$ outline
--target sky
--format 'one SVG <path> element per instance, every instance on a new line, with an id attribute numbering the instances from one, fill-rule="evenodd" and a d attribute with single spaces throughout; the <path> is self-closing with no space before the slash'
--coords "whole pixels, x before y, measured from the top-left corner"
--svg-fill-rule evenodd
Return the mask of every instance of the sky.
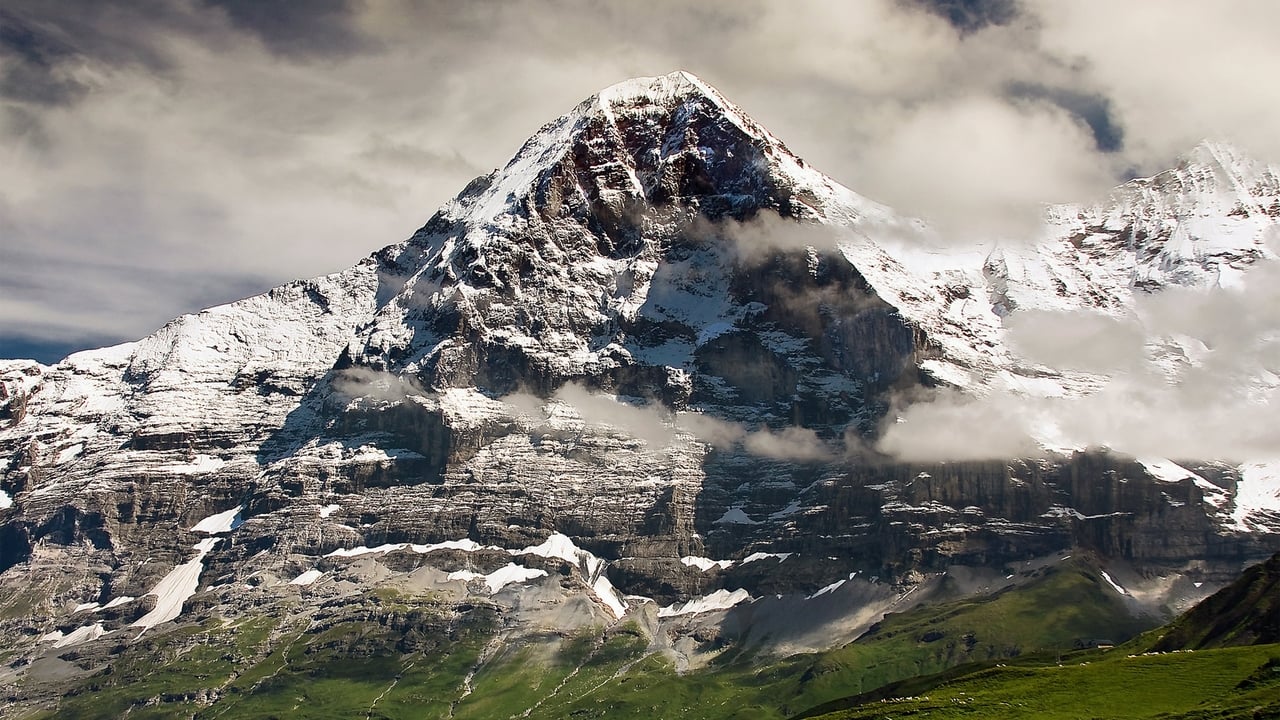
<path id="1" fill-rule="evenodd" d="M 815 166 L 858 192 L 931 221 L 954 243 L 1024 234 L 1045 202 L 1088 201 L 1126 178 L 1159 172 L 1203 138 L 1225 139 L 1265 162 L 1280 162 L 1279 4 L 1270 0 L 1072 0 L 790 0 L 703 0 L 697 2 L 313 0 L 295 3 L 248 0 L 6 0 L 0 3 L 0 357 L 33 357 L 49 363 L 74 350 L 143 337 L 177 315 L 260 292 L 288 280 L 335 272 L 410 234 L 472 178 L 503 165 L 527 137 L 586 97 L 622 79 L 686 69 L 713 85 Z"/>

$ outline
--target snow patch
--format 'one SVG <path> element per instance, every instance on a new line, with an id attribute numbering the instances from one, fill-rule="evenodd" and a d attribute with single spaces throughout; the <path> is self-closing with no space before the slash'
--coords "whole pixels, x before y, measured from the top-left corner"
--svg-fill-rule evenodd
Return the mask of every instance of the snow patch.
<path id="1" fill-rule="evenodd" d="M 591 553 L 579 547 L 568 537 L 558 532 L 553 532 L 543 543 L 516 551 L 508 551 L 514 555 L 537 555 L 542 557 L 562 559 L 574 565 L 586 576 L 586 580 L 600 600 L 612 611 L 616 618 L 620 618 L 626 613 L 626 605 L 606 575 L 607 562 Z"/>
<path id="2" fill-rule="evenodd" d="M 5 509 L 10 508 L 13 504 L 13 498 L 6 492 L 0 489 L 0 509 Z"/>
<path id="3" fill-rule="evenodd" d="M 486 575 L 464 570 L 452 572 L 447 576 L 448 580 L 460 580 L 467 582 L 478 579 L 483 579 L 491 596 L 507 585 L 515 583 L 521 583 L 547 575 L 546 571 L 539 569 L 530 569 L 510 563 L 504 567 Z"/>
<path id="4" fill-rule="evenodd" d="M 74 459 L 83 453 L 84 449 L 84 443 L 78 443 L 62 450 L 55 460 L 55 464 L 64 464 Z"/>
<path id="5" fill-rule="evenodd" d="M 798 502 L 793 500 L 789 505 L 781 510 L 771 513 L 768 517 L 772 520 L 776 520 L 784 518 L 799 512 L 804 509 Z"/>
<path id="6" fill-rule="evenodd" d="M 1203 501 L 1207 504 L 1219 509 L 1224 508 L 1230 499 L 1226 491 L 1197 474 L 1171 461 L 1161 458 L 1139 458 L 1138 460 L 1154 478 L 1161 482 L 1176 483 L 1189 479 L 1201 489 Z"/>
<path id="7" fill-rule="evenodd" d="M 845 578 L 822 588 L 813 594 L 806 597 L 806 600 L 811 600 L 825 594 L 833 592 L 843 586 L 847 581 Z"/>
<path id="8" fill-rule="evenodd" d="M 716 338 L 733 330 L 733 324 L 726 322 L 713 322 L 700 331 L 695 342 L 695 346 L 699 347 Z"/>
<path id="9" fill-rule="evenodd" d="M 421 454 L 407 449 L 385 449 L 366 444 L 356 449 L 349 459 L 353 462 L 366 463 L 375 462 L 379 463 L 404 459 L 419 459 L 423 457 Z"/>
<path id="10" fill-rule="evenodd" d="M 1101 575 L 1105 581 L 1121 595 L 1127 595 L 1128 593 L 1124 588 L 1114 581 L 1112 577 L 1104 570 L 1100 570 Z"/>
<path id="11" fill-rule="evenodd" d="M 750 524 L 748 525 L 760 524 L 760 522 L 753 519 L 745 513 L 740 506 L 732 506 L 721 517 L 713 522 L 716 524 Z"/>
<path id="12" fill-rule="evenodd" d="M 717 567 L 721 569 L 727 569 L 734 564 L 734 560 L 713 560 L 708 558 L 696 556 L 686 556 L 679 559 L 683 564 L 690 567 L 695 567 L 704 572 L 708 571 L 712 568 Z"/>
<path id="13" fill-rule="evenodd" d="M 748 602 L 753 600 L 746 589 L 741 589 L 730 591 L 722 589 L 703 597 L 695 598 L 683 604 L 676 604 L 658 609 L 658 617 L 671 617 L 709 612 L 721 610 L 726 610 L 744 602 Z"/>
<path id="14" fill-rule="evenodd" d="M 483 549 L 500 550 L 497 546 L 483 546 L 469 539 L 459 539 L 430 544 L 388 543 L 371 548 L 363 545 L 348 549 L 337 549 L 325 555 L 325 557 L 347 558 L 373 554 L 383 554 L 399 550 L 409 549 L 418 554 L 425 554 L 440 550 L 460 550 L 466 552 L 472 552 Z"/>
<path id="15" fill-rule="evenodd" d="M 510 551 L 515 555 L 530 554 L 550 558 L 560 558 L 576 565 L 580 560 L 580 554 L 590 554 L 576 546 L 570 538 L 558 532 L 554 532 L 540 545 L 528 547 L 518 551 Z"/>
<path id="16" fill-rule="evenodd" d="M 1147 458 L 1139 458 L 1138 462 L 1143 465 L 1153 478 L 1161 482 L 1176 483 L 1188 478 L 1197 477 L 1194 473 L 1166 459 L 1149 457 Z"/>
<path id="17" fill-rule="evenodd" d="M 547 570 L 537 570 L 526 568 L 509 561 L 506 567 L 495 570 L 484 577 L 484 583 L 489 589 L 490 595 L 512 583 L 524 583 L 535 578 L 545 577 Z M 451 572 L 449 578 L 454 577 Z"/>
<path id="18" fill-rule="evenodd" d="M 79 604 L 73 608 L 72 613 L 73 614 L 86 610 L 98 608 L 99 604 L 96 602 L 88 602 Z"/>
<path id="19" fill-rule="evenodd" d="M 184 463 L 172 464 L 165 467 L 165 471 L 181 474 L 189 474 L 208 473 L 216 471 L 226 465 L 226 461 L 215 457 L 203 454 L 197 454 L 193 460 L 189 463 Z"/>
<path id="20" fill-rule="evenodd" d="M 328 518 L 335 512 L 341 509 L 341 506 L 336 504 L 330 504 L 319 508 L 318 515 L 322 518 Z"/>
<path id="21" fill-rule="evenodd" d="M 325 574 L 324 572 L 313 568 L 302 573 L 289 582 L 290 585 L 303 586 L 309 586 Z"/>
<path id="22" fill-rule="evenodd" d="M 460 539 L 425 545 L 417 544 L 413 544 L 409 546 L 415 553 L 424 554 L 440 550 L 458 550 L 466 552 L 474 552 L 483 549 L 489 549 L 496 550 L 501 549 L 495 546 L 483 546 L 473 540 L 467 539 Z"/>
<path id="23" fill-rule="evenodd" d="M 54 648 L 62 648 L 94 640 L 108 633 L 100 622 L 95 624 L 81 627 L 64 636 L 59 632 L 57 638 L 50 638 L 49 634 L 44 637 L 56 640 L 53 645 Z"/>
<path id="24" fill-rule="evenodd" d="M 241 515 L 243 505 L 221 512 L 205 518 L 192 527 L 190 531 L 213 535 L 229 532 L 241 526 L 243 522 Z"/>
<path id="25" fill-rule="evenodd" d="M 357 557 L 369 554 L 381 554 L 403 549 L 409 545 L 406 543 L 396 543 L 392 544 L 385 544 L 372 548 L 363 545 L 348 549 L 337 549 L 325 555 L 325 557 L 333 557 L 344 558 Z"/>
<path id="26" fill-rule="evenodd" d="M 476 579 L 484 578 L 485 574 L 467 570 L 460 570 L 448 573 L 447 580 L 452 581 L 458 581 L 469 582 Z"/>
<path id="27" fill-rule="evenodd" d="M 138 598 L 131 596 L 123 596 L 113 599 L 99 609 L 104 610 L 120 606 L 132 602 Z"/>
<path id="28" fill-rule="evenodd" d="M 195 545 L 196 557 L 184 564 L 174 567 L 148 594 L 157 596 L 157 603 L 152 610 L 131 625 L 145 630 L 178 617 L 186 600 L 193 595 L 198 587 L 200 575 L 203 569 L 203 559 L 222 538 L 206 538 Z"/>
<path id="29" fill-rule="evenodd" d="M 1234 500 L 1235 506 L 1231 513 L 1230 528 L 1245 531 L 1261 531 L 1272 532 L 1276 530 L 1275 523 L 1269 524 L 1260 521 L 1255 515 L 1270 515 L 1280 518 L 1280 460 L 1246 463 L 1239 467 L 1240 476 Z"/>
<path id="30" fill-rule="evenodd" d="M 592 584 L 592 588 L 597 596 L 611 611 L 616 619 L 620 619 L 626 614 L 627 606 L 605 574 L 601 573 Z"/>
<path id="31" fill-rule="evenodd" d="M 776 558 L 780 562 L 784 561 L 793 555 L 793 553 L 774 553 L 756 552 L 741 561 L 741 564 L 745 564 L 771 558 Z"/>

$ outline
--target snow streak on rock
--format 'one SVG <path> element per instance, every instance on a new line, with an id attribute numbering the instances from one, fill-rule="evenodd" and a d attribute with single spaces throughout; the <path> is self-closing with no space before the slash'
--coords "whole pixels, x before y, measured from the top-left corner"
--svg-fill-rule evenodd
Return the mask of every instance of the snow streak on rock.
<path id="1" fill-rule="evenodd" d="M 207 538 L 194 546 L 197 552 L 196 557 L 170 571 L 148 594 L 156 596 L 156 605 L 151 611 L 133 623 L 134 627 L 141 627 L 145 630 L 178 617 L 181 613 L 184 604 L 198 589 L 200 575 L 204 568 L 203 561 L 205 557 L 221 539 L 217 538 Z"/>

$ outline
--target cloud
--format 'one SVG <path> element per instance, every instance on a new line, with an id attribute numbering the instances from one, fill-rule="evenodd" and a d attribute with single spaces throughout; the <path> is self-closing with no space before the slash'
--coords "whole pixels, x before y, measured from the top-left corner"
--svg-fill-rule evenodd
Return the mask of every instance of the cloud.
<path id="1" fill-rule="evenodd" d="M 1007 87 L 1007 96 L 1014 99 L 1045 100 L 1067 112 L 1088 126 L 1098 151 L 1106 153 L 1119 152 L 1123 147 L 1124 131 L 1111 100 L 1103 94 L 1070 88 L 1050 86 L 1035 82 L 1015 81 Z"/>
<path id="2" fill-rule="evenodd" d="M 225 12 L 232 25 L 255 36 L 273 53 L 288 56 L 321 56 L 344 55 L 369 48 L 371 43 L 358 28 L 355 4 L 349 0 L 309 0 L 305 3 L 267 2 L 260 0 L 201 0 L 201 4 Z"/>
<path id="3" fill-rule="evenodd" d="M 1144 361 L 1145 330 L 1134 317 L 1118 318 L 1098 312 L 1026 310 L 1013 313 L 1004 320 L 1009 346 L 1029 362 L 1066 370 L 1100 373 L 1110 373 L 1133 370 Z"/>
<path id="4" fill-rule="evenodd" d="M 1166 168 L 1174 157 L 1205 137 L 1224 138 L 1272 160 L 1280 159 L 1280 139 L 1269 127 L 1280 113 L 1280 91 L 1271 80 L 1280 69 L 1280 53 L 1275 46 L 1273 29 L 1280 23 L 1280 5 L 1266 0 L 1237 0 L 1225 3 L 1135 1 L 1121 4 L 1090 0 L 1066 4 L 1045 0 L 1037 0 L 1026 4 L 1040 19 L 1042 48 L 1078 67 L 1081 81 L 1108 98 L 1116 116 L 1127 130 L 1126 155 L 1135 166 L 1148 173 Z"/>
<path id="5" fill-rule="evenodd" d="M 399 402 L 412 397 L 426 397 L 430 395 L 413 376 L 396 374 L 358 366 L 344 369 L 336 374 L 332 382 L 332 389 L 347 400 L 365 399 L 386 402 Z"/>
<path id="6" fill-rule="evenodd" d="M 783 217 L 772 211 L 766 210 L 757 214 L 749 220 L 742 222 L 730 219 L 712 226 L 700 217 L 694 219 L 695 232 L 711 232 L 722 234 L 732 243 L 731 248 L 739 259 L 747 261 L 760 261 L 778 252 L 793 253 L 803 253 L 809 248 L 824 252 L 836 251 L 838 240 L 848 232 L 838 228 Z M 697 230 L 697 224 L 710 225 L 704 230 Z"/>
<path id="7" fill-rule="evenodd" d="M 52 34 L 43 33 L 12 14 L 0 11 L 0 56 L 3 60 L 3 70 L 0 74 L 0 95 L 10 99 L 44 105 L 68 104 L 83 95 L 88 89 L 68 72 L 60 72 L 62 61 L 75 55 L 75 50 Z"/>
<path id="8" fill-rule="evenodd" d="M 1006 25 L 1015 19 L 1020 11 L 1016 0 L 904 0 L 909 5 L 918 6 L 946 20 L 961 33 L 968 34 L 992 25 Z"/>
<path id="9" fill-rule="evenodd" d="M 890 420 L 884 427 L 876 444 L 876 450 L 899 460 L 925 462 L 983 460 L 1040 456 L 1043 451 L 1027 432 L 1035 415 L 1025 399 L 1004 395 L 979 399 L 950 390 L 943 390 L 907 403 L 899 399 L 897 408 L 889 413 Z"/>
<path id="10" fill-rule="evenodd" d="M 1029 101 L 1013 103 L 992 96 L 970 96 L 927 105 L 906 112 L 894 129 L 887 131 L 876 148 L 868 150 L 866 161 L 874 168 L 881 201 L 918 212 L 938 228 L 940 234 L 951 241 L 999 238 L 1030 239 L 1041 223 L 1046 202 L 1078 199 L 1091 188 L 1108 187 L 1114 177 L 1107 161 L 1095 151 L 1096 143 L 1088 128 L 1054 103 Z"/>
<path id="11" fill-rule="evenodd" d="M 599 426 L 605 425 L 621 429 L 631 436 L 644 440 L 651 448 L 660 449 L 670 444 L 674 437 L 674 432 L 660 405 L 635 405 L 620 401 L 614 397 L 595 393 L 576 383 L 569 383 L 557 390 L 553 398 L 574 408 L 586 423 Z"/>
<path id="12" fill-rule="evenodd" d="M 936 222 L 948 240 L 1025 233 L 1045 201 L 1086 199 L 1104 191 L 1132 169 L 1155 172 L 1204 135 L 1228 135 L 1267 158 L 1280 158 L 1280 143 L 1268 129 L 1280 106 L 1272 78 L 1280 68 L 1268 29 L 1277 26 L 1274 3 L 1073 3 L 940 0 L 651 2 L 603 4 L 585 0 L 526 3 L 381 2 L 261 3 L 226 0 L 40 2 L 13 0 L 0 20 L 0 217 L 8 271 L 46 289 L 41 300 L 85 333 L 131 339 L 198 305 L 174 283 L 138 302 L 128 266 L 176 277 L 239 277 L 218 300 L 301 277 L 339 270 L 370 251 L 405 237 L 479 172 L 501 166 L 531 133 L 593 92 L 624 78 L 686 68 L 703 76 L 820 169 L 860 192 Z M 70 256 L 88 258 L 94 292 L 57 292 L 66 282 L 55 261 Z M 15 301 L 15 291 L 0 284 L 0 305 Z"/>
<path id="13" fill-rule="evenodd" d="M 749 453 L 759 456 L 803 462 L 812 462 L 830 460 L 835 456 L 830 446 L 819 438 L 811 428 L 789 427 L 779 431 L 764 430 L 748 433 L 743 440 L 743 446 Z"/>
<path id="14" fill-rule="evenodd" d="M 677 433 L 687 433 L 699 441 L 719 448 L 731 450 L 740 446 L 743 451 L 757 456 L 799 462 L 813 462 L 833 459 L 844 452 L 836 444 L 825 441 L 809 428 L 789 427 L 776 430 L 765 427 L 751 428 L 743 424 L 723 420 L 697 412 L 674 412 L 659 403 L 644 403 L 620 399 L 614 396 L 595 392 L 577 383 L 566 383 L 554 393 L 551 400 L 569 406 L 586 424 L 600 428 L 612 428 L 644 441 L 654 451 L 670 446 L 677 438 Z M 548 406 L 545 400 L 526 393 L 512 393 L 500 399 L 520 414 L 544 417 Z"/>
<path id="15" fill-rule="evenodd" d="M 843 453 L 836 445 L 823 440 L 811 429 L 792 426 L 778 430 L 762 427 L 753 429 L 743 424 L 724 421 L 701 413 L 688 412 L 679 414 L 676 423 L 678 428 L 691 434 L 700 441 L 719 448 L 733 448 L 739 444 L 744 451 L 757 456 L 796 462 L 812 462 L 830 460 Z"/>
<path id="16" fill-rule="evenodd" d="M 1262 260 L 1246 274 L 1243 289 L 1170 288 L 1158 293 L 1136 297 L 1133 317 L 1115 319 L 1091 315 L 1014 312 L 1008 325 L 1010 343 L 1032 361 L 1065 370 L 1082 370 L 1096 374 L 1101 387 L 1084 395 L 1038 398 L 998 390 L 980 398 L 945 390 L 920 398 L 899 398 L 877 446 L 881 452 L 906 460 L 961 460 L 1038 455 L 1032 436 L 1060 448 L 1103 446 L 1133 455 L 1189 459 L 1249 460 L 1274 458 L 1280 446 L 1280 293 L 1280 260 Z"/>
<path id="17" fill-rule="evenodd" d="M 504 396 L 499 400 L 511 407 L 518 414 L 539 417 L 545 417 L 544 412 L 546 401 L 538 396 L 524 392 L 516 392 Z"/>

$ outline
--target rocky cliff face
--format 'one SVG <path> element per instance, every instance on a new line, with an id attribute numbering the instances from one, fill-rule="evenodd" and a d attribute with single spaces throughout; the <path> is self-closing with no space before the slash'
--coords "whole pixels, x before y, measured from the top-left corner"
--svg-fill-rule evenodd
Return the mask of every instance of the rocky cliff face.
<path id="1" fill-rule="evenodd" d="M 1107 205 L 1053 208 L 1042 243 L 970 260 L 932 257 L 902 239 L 929 231 L 823 177 L 698 78 L 679 72 L 611 87 L 540 130 L 503 169 L 474 181 L 413 235 L 347 270 L 178 319 L 139 342 L 74 355 L 52 368 L 15 360 L 0 367 L 0 584 L 9 598 L 0 621 L 28 654 L 131 626 L 145 630 L 202 604 L 227 611 L 343 592 L 353 562 L 365 580 L 432 568 L 432 582 L 459 596 L 506 596 L 518 615 L 522 585 L 561 575 L 598 618 L 638 617 L 675 628 L 697 610 L 721 610 L 769 593 L 795 600 L 868 582 L 902 591 L 960 565 L 989 572 L 1082 546 L 1154 582 L 1153 603 L 1203 594 L 1261 554 L 1280 518 L 1266 509 L 1276 490 L 1275 464 L 1181 463 L 1091 451 L 979 462 L 910 463 L 869 451 L 894 398 L 941 385 L 976 394 L 1004 386 L 1087 392 L 1092 379 L 1027 363 L 1006 346 L 1002 317 L 1027 308 L 1124 310 L 1136 293 L 1228 282 L 1264 257 L 1280 203 L 1278 177 L 1206 145 L 1179 170 L 1122 187 Z"/>

